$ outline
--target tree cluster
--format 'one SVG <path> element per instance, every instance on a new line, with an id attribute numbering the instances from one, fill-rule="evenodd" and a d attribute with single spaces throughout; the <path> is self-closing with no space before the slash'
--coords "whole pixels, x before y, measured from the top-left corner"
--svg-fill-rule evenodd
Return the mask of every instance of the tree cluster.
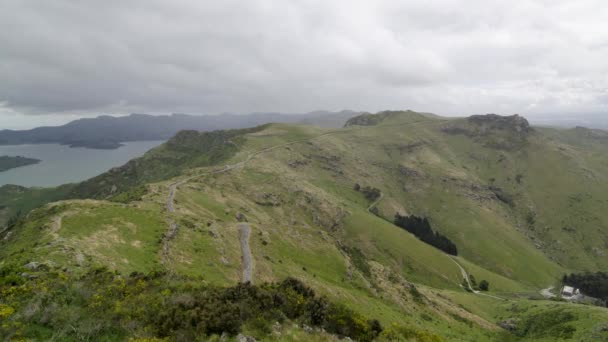
<path id="1" fill-rule="evenodd" d="M 381 195 L 381 190 L 377 188 L 368 186 L 362 187 L 357 183 L 354 186 L 354 190 L 362 193 L 367 200 L 371 202 L 372 202 L 378 199 Z"/>
<path id="2" fill-rule="evenodd" d="M 402 216 L 397 213 L 394 220 L 394 224 L 404 229 L 413 234 L 422 241 L 452 255 L 457 255 L 457 248 L 455 244 L 445 236 L 437 232 L 433 231 L 427 218 L 418 217 L 413 215 L 409 216 Z"/>
<path id="3" fill-rule="evenodd" d="M 608 299 L 608 273 L 604 272 L 600 272 L 592 273 L 588 272 L 577 274 L 573 273 L 569 275 L 564 275 L 562 279 L 562 284 L 577 288 L 584 294 L 589 296 L 606 300 Z"/>
<path id="4" fill-rule="evenodd" d="M 489 282 L 486 280 L 481 280 L 478 284 L 474 276 L 475 275 L 469 274 L 469 278 L 471 285 L 474 291 L 475 290 L 488 291 L 489 289 Z"/>

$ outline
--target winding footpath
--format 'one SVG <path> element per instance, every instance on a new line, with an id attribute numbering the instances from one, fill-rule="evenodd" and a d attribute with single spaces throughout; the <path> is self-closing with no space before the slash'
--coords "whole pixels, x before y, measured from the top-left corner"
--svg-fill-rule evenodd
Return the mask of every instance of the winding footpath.
<path id="1" fill-rule="evenodd" d="M 215 174 L 225 173 L 236 168 L 244 166 L 256 156 L 276 149 L 294 144 L 310 141 L 321 137 L 333 134 L 345 132 L 344 130 L 333 130 L 310 138 L 300 139 L 264 148 L 251 153 L 243 160 L 234 164 L 227 164 L 218 169 L 191 176 L 170 184 L 166 202 L 166 209 L 169 214 L 175 212 L 174 204 L 173 203 L 178 187 L 188 182 L 193 179 Z M 168 229 L 162 238 L 162 262 L 164 263 L 168 256 L 170 240 L 175 236 L 178 230 L 178 225 L 171 217 L 167 217 Z"/>
<path id="2" fill-rule="evenodd" d="M 465 269 L 455 260 L 455 258 L 447 254 L 444 254 L 457 265 L 460 270 L 463 277 L 466 281 L 469 290 L 474 294 L 488 297 L 501 300 L 507 300 L 507 299 L 496 296 L 495 296 L 480 292 L 481 291 L 474 290 L 471 284 L 469 276 Z"/>
<path id="3" fill-rule="evenodd" d="M 162 255 L 161 262 L 165 263 L 168 257 L 169 249 L 169 243 L 175 236 L 177 232 L 178 226 L 173 219 L 169 217 L 168 222 L 169 228 L 166 233 L 163 234 L 162 241 Z M 175 182 L 170 185 L 168 194 L 166 202 L 166 208 L 167 212 L 172 213 L 175 211 L 173 203 L 177 187 L 185 183 L 188 180 L 183 180 L 181 181 Z"/>
<path id="4" fill-rule="evenodd" d="M 371 211 L 371 209 L 377 205 L 383 198 L 384 194 L 381 192 L 380 191 L 380 195 L 378 199 L 377 199 L 372 203 L 368 206 L 367 211 L 373 214 Z"/>
<path id="5" fill-rule="evenodd" d="M 488 297 L 501 300 L 507 300 L 507 299 L 483 293 L 477 290 L 474 290 L 471 284 L 469 276 L 465 269 L 455 260 L 455 258 L 448 254 L 444 254 L 451 260 L 455 263 L 460 270 L 462 276 L 466 281 L 468 289 L 474 294 Z M 384 195 L 381 191 L 379 198 L 369 205 L 367 209 L 368 212 L 374 214 L 371 210 L 383 199 Z M 543 294 L 543 291 L 547 290 L 548 289 L 541 290 L 541 294 Z"/>
<path id="6" fill-rule="evenodd" d="M 445 255 L 457 265 L 461 272 L 462 276 L 466 281 L 468 288 L 472 293 L 479 294 L 480 292 L 473 289 L 467 272 L 465 270 L 454 258 L 447 254 Z"/>
<path id="7" fill-rule="evenodd" d="M 280 148 L 295 144 L 311 141 L 326 136 L 334 134 L 347 132 L 349 130 L 339 129 L 326 132 L 313 137 L 291 141 L 261 149 L 251 153 L 243 160 L 234 164 L 227 164 L 218 169 L 190 176 L 174 183 L 170 184 L 166 202 L 166 209 L 168 213 L 174 213 L 175 209 L 173 204 L 176 192 L 178 191 L 178 187 L 188 182 L 193 179 L 200 178 L 209 175 L 224 173 L 239 167 L 245 166 L 250 161 L 258 155 Z M 243 258 L 243 271 L 242 282 L 252 282 L 252 272 L 251 253 L 248 241 L 249 240 L 250 228 L 247 223 L 240 223 L 238 226 L 240 238 L 240 242 Z M 176 235 L 179 227 L 170 215 L 167 219 L 168 223 L 168 229 L 162 238 L 162 257 L 161 262 L 166 263 L 169 252 L 169 243 Z M 408 126 L 426 122 L 426 120 L 422 120 L 395 125 L 396 126 Z M 369 212 L 383 197 L 382 192 L 379 198 L 370 205 L 367 209 Z M 370 126 L 368 127 L 360 127 L 356 129 L 372 129 L 380 126 Z"/>
<path id="8" fill-rule="evenodd" d="M 282 147 L 314 140 L 324 136 L 346 132 L 345 130 L 341 129 L 327 132 L 314 137 L 296 140 L 261 149 L 251 153 L 243 160 L 234 164 L 226 164 L 222 168 L 188 177 L 179 181 L 170 184 L 166 204 L 167 213 L 171 213 L 176 212 L 173 203 L 178 187 L 193 179 L 215 174 L 227 172 L 236 168 L 244 166 L 256 156 Z M 238 226 L 240 243 L 242 255 L 243 269 L 242 282 L 252 282 L 252 261 L 249 243 L 250 228 L 248 223 L 239 223 Z M 162 249 L 163 257 L 162 262 L 164 263 L 168 256 L 169 246 L 169 242 L 177 234 L 178 226 L 173 219 L 168 217 L 169 229 L 162 239 Z M 476 291 L 472 288 L 468 274 L 460 264 L 451 256 L 446 254 L 459 268 L 469 288 L 474 294 L 481 295 L 501 300 L 506 300 L 506 299 Z M 381 192 L 380 197 L 367 208 L 367 211 L 371 213 L 371 209 L 379 203 L 385 195 Z M 425 122 L 427 120 L 418 121 L 400 124 L 395 126 L 407 126 Z M 359 129 L 370 129 L 378 127 L 378 126 L 360 127 Z"/>
<path id="9" fill-rule="evenodd" d="M 191 176 L 170 184 L 166 202 L 166 209 L 168 213 L 175 213 L 174 200 L 178 187 L 188 182 L 193 179 L 203 177 L 209 175 L 224 173 L 239 167 L 245 166 L 250 161 L 257 155 L 290 145 L 309 141 L 332 134 L 343 132 L 343 130 L 334 130 L 309 138 L 297 140 L 280 144 L 265 148 L 249 154 L 245 159 L 234 164 L 227 164 L 218 169 Z M 251 281 L 252 276 L 251 255 L 248 243 L 248 238 L 250 229 L 248 223 L 243 226 L 239 225 L 239 231 L 246 232 L 246 240 L 243 239 L 244 234 L 241 234 L 241 246 L 243 253 L 243 282 Z M 170 215 L 167 219 L 168 223 L 168 229 L 162 238 L 162 254 L 161 261 L 163 264 L 167 262 L 170 247 L 169 243 L 176 236 L 178 229 L 178 225 Z M 245 240 L 245 245 L 242 244 Z"/>
<path id="10" fill-rule="evenodd" d="M 250 228 L 248 223 L 239 223 L 237 226 L 239 233 L 240 244 L 242 253 L 242 263 L 243 267 L 242 280 L 243 283 L 252 282 L 252 260 L 250 248 L 249 244 Z"/>

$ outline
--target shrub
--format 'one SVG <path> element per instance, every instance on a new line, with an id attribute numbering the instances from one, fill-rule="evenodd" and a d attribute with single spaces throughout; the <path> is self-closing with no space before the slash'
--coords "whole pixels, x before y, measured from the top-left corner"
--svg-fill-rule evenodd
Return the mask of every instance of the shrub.
<path id="1" fill-rule="evenodd" d="M 529 316 L 519 324 L 515 333 L 520 337 L 533 338 L 550 338 L 554 340 L 557 339 L 569 339 L 573 337 L 576 328 L 568 323 L 575 320 L 576 316 L 570 312 L 560 308 L 535 314 Z"/>
<path id="2" fill-rule="evenodd" d="M 423 301 L 424 296 L 420 293 L 416 287 L 412 284 L 410 287 L 409 291 L 413 298 L 415 302 L 420 303 L 424 302 Z"/>
<path id="3" fill-rule="evenodd" d="M 356 191 L 360 191 L 365 197 L 368 201 L 372 202 L 378 199 L 381 195 L 381 190 L 376 188 L 367 186 L 363 187 L 361 187 L 357 182 L 354 187 L 355 192 Z"/>
<path id="4" fill-rule="evenodd" d="M 489 282 L 485 280 L 481 280 L 479 284 L 479 289 L 483 291 L 488 291 L 489 289 Z"/>
<path id="5" fill-rule="evenodd" d="M 10 282 L 0 282 L 0 320 L 7 318 L 12 324 L 0 325 L 0 336 L 12 336 L 18 331 L 24 339 L 41 340 L 59 339 L 64 340 L 127 340 L 130 336 L 146 339 L 160 338 L 170 340 L 197 340 L 214 335 L 236 335 L 244 326 L 262 336 L 271 334 L 271 323 L 283 322 L 286 318 L 324 328 L 328 331 L 362 341 L 373 340 L 383 329 L 378 321 L 369 319 L 343 306 L 334 304 L 324 297 L 318 297 L 312 289 L 295 278 L 288 278 L 279 283 L 267 283 L 257 286 L 246 283 L 224 288 L 205 286 L 196 278 L 180 277 L 163 273 L 145 274 L 134 272 L 125 278 L 104 268 L 95 268 L 81 276 L 69 276 L 62 273 L 40 272 L 38 278 L 27 280 L 22 284 L 15 285 Z M 1 279 L 9 279 L 18 274 L 19 268 L 0 267 Z"/>
<path id="6" fill-rule="evenodd" d="M 325 321 L 327 317 L 329 304 L 325 296 L 320 298 L 314 298 L 309 301 L 306 306 L 305 310 L 307 314 L 307 320 L 310 324 L 315 325 L 322 325 Z"/>
<path id="7" fill-rule="evenodd" d="M 342 249 L 349 255 L 350 259 L 356 268 L 367 278 L 371 277 L 371 269 L 367 261 L 366 257 L 360 249 L 356 247 L 352 247 L 344 246 Z"/>
<path id="8" fill-rule="evenodd" d="M 140 185 L 120 193 L 109 198 L 110 201 L 121 203 L 128 203 L 134 201 L 140 201 L 145 194 L 147 194 L 148 190 L 147 186 Z"/>
<path id="9" fill-rule="evenodd" d="M 533 226 L 535 224 L 536 220 L 536 213 L 532 211 L 530 211 L 526 216 L 526 222 L 527 222 L 529 226 Z"/>
<path id="10" fill-rule="evenodd" d="M 477 285 L 476 279 L 475 279 L 474 275 L 470 274 L 469 275 L 469 279 L 472 287 L 475 288 Z"/>
<path id="11" fill-rule="evenodd" d="M 382 332 L 382 328 L 380 324 L 377 320 L 367 320 L 359 314 L 349 309 L 342 305 L 334 304 L 330 306 L 326 320 L 323 327 L 329 332 L 342 336 L 347 336 L 359 341 L 370 341 L 374 339 Z"/>
<path id="12" fill-rule="evenodd" d="M 0 303 L 0 318 L 4 319 L 12 315 L 15 311 L 15 309 L 7 305 Z"/>

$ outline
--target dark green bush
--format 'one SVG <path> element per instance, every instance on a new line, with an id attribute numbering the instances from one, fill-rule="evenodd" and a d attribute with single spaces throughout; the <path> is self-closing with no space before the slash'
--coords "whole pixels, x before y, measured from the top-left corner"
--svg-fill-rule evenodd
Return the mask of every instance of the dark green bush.
<path id="1" fill-rule="evenodd" d="M 516 334 L 521 337 L 532 338 L 542 338 L 567 339 L 572 338 L 576 329 L 575 327 L 568 323 L 577 319 L 574 314 L 564 309 L 560 308 L 531 315 L 526 317 L 517 327 Z"/>
<path id="2" fill-rule="evenodd" d="M 382 330 L 382 328 L 379 322 L 375 320 L 367 320 L 362 316 L 342 305 L 334 304 L 329 306 L 328 314 L 323 326 L 328 332 L 343 336 L 347 336 L 359 341 L 370 341 L 377 337 Z"/>
<path id="3" fill-rule="evenodd" d="M 373 187 L 365 186 L 367 187 L 360 188 L 360 190 L 368 201 L 372 202 L 378 199 L 381 195 L 381 190 Z"/>
<path id="4" fill-rule="evenodd" d="M 0 269 L 0 306 L 7 317 L 0 327 L 0 335 L 9 338 L 43 340 L 57 339 L 66 340 L 126 340 L 129 336 L 166 338 L 181 340 L 196 340 L 203 336 L 239 333 L 244 325 L 262 336 L 272 333 L 271 324 L 284 321 L 287 317 L 296 322 L 325 328 L 328 332 L 350 337 L 356 340 L 365 341 L 371 340 L 383 330 L 378 321 L 370 320 L 343 306 L 334 304 L 324 297 L 318 297 L 312 289 L 296 279 L 288 278 L 279 283 L 267 283 L 257 286 L 246 283 L 224 288 L 203 286 L 199 279 L 173 276 L 162 273 L 145 274 L 134 272 L 125 278 L 102 267 L 92 269 L 80 277 L 70 277 L 60 272 L 38 272 L 38 278 L 28 279 L 21 277 L 19 268 L 4 266 Z"/>
<path id="5" fill-rule="evenodd" d="M 108 200 L 115 202 L 124 203 L 128 203 L 133 201 L 137 201 L 141 200 L 144 195 L 148 192 L 148 188 L 144 185 L 140 185 L 113 196 Z"/>
<path id="6" fill-rule="evenodd" d="M 489 289 L 489 282 L 485 280 L 481 280 L 479 284 L 479 289 L 483 291 L 488 291 Z"/>
<path id="7" fill-rule="evenodd" d="M 371 269 L 367 261 L 367 258 L 360 249 L 355 247 L 343 246 L 342 248 L 349 256 L 351 261 L 358 270 L 366 277 L 371 277 Z"/>

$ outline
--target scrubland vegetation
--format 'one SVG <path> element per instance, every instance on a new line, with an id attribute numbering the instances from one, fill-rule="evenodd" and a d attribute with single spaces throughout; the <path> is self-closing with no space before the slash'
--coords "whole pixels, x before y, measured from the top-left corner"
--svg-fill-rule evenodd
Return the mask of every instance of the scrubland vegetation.
<path id="1" fill-rule="evenodd" d="M 202 133 L 184 132 L 138 159 L 83 183 L 56 189 L 1 188 L 11 199 L 2 198 L 0 215 L 12 223 L 0 236 L 3 297 L 0 308 L 2 333 L 15 339 L 124 340 L 128 338 L 192 340 L 194 335 L 220 340 L 222 334 L 234 336 L 240 333 L 260 339 L 335 340 L 344 335 L 356 340 L 471 341 L 511 341 L 600 340 L 608 338 L 606 308 L 540 299 L 539 290 L 558 283 L 562 274 L 577 271 L 566 280 L 586 284 L 578 270 L 601 271 L 608 263 L 602 251 L 608 218 L 605 214 L 608 155 L 605 144 L 579 132 L 529 127 L 521 117 L 502 118 L 490 116 L 449 120 L 412 112 L 385 112 L 349 120 L 346 128 L 333 131 L 298 125 L 272 124 L 248 130 Z M 240 284 L 242 264 L 237 222 L 249 224 L 253 284 Z M 166 210 L 169 185 L 178 183 L 171 211 Z M 468 292 L 462 275 L 469 275 L 474 291 Z M 95 197 L 91 199 L 44 203 L 76 197 Z M 169 222 L 176 222 L 174 234 L 168 234 Z M 556 165 L 548 175 L 545 165 Z"/>

